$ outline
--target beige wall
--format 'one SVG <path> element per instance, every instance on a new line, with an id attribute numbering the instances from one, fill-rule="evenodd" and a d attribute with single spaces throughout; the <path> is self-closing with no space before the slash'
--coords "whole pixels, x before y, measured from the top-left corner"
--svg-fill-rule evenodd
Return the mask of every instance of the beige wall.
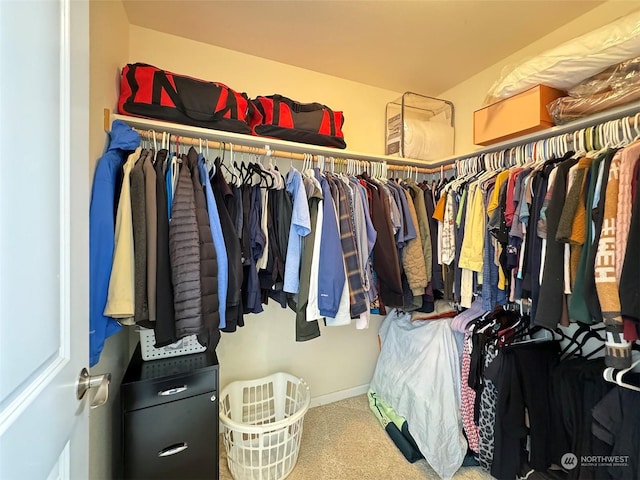
<path id="1" fill-rule="evenodd" d="M 349 149 L 371 152 L 383 152 L 385 104 L 401 94 L 283 64 L 131 25 L 130 31 L 129 62 L 145 62 L 176 72 L 221 82 L 250 95 L 280 93 L 304 102 L 318 101 L 345 112 L 346 120 L 344 130 Z M 263 314 L 245 316 L 246 326 L 231 334 L 224 334 L 217 351 L 221 367 L 221 387 L 233 380 L 256 378 L 281 369 L 303 377 L 309 384 L 314 397 L 345 389 L 368 384 L 374 369 L 378 350 L 377 335 L 380 319 L 375 317 L 369 330 L 357 332 L 353 326 L 323 329 L 321 338 L 302 343 L 295 342 L 294 317 L 292 312 L 270 304 Z"/>
<path id="2" fill-rule="evenodd" d="M 581 16 L 557 30 L 545 36 L 476 75 L 437 96 L 451 101 L 455 104 L 456 116 L 456 131 L 455 154 L 464 154 L 479 148 L 473 145 L 473 112 L 482 107 L 486 95 L 493 83 L 500 78 L 503 68 L 516 65 L 522 61 L 604 25 L 640 7 L 640 0 L 610 0 Z"/>
<path id="3" fill-rule="evenodd" d="M 118 0 L 99 1 L 91 0 L 90 5 L 90 152 L 91 176 L 97 161 L 105 149 L 107 138 L 103 126 L 103 110 L 106 106 L 115 110 L 119 70 L 127 60 L 129 31 L 129 24 L 122 2 Z M 129 359 L 128 332 L 122 331 L 107 340 L 99 363 L 90 370 L 92 374 L 109 372 L 113 375 L 110 387 L 110 398 L 107 404 L 90 412 L 90 480 L 116 478 L 112 468 L 114 449 L 119 443 L 119 385 Z"/>
<path id="4" fill-rule="evenodd" d="M 382 89 L 253 56 L 132 25 L 130 30 L 129 62 L 142 62 L 179 73 L 224 83 L 235 90 L 246 92 L 250 97 L 279 93 L 303 102 L 320 102 L 345 113 L 344 133 L 348 149 L 373 153 L 384 153 L 384 124 L 386 103 L 400 97 L 400 93 Z"/>

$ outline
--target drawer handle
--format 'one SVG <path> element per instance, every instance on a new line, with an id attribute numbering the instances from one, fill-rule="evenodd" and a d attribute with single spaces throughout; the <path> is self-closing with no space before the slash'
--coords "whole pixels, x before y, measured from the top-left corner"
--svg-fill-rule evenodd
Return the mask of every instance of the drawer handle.
<path id="1" fill-rule="evenodd" d="M 217 399 L 216 395 L 215 394 L 210 397 L 211 402 L 215 402 Z"/>
<path id="2" fill-rule="evenodd" d="M 169 446 L 162 450 L 158 453 L 158 457 L 165 457 L 174 455 L 180 453 L 184 451 L 188 448 L 188 444 L 185 442 Z"/>
<path id="3" fill-rule="evenodd" d="M 182 385 L 158 392 L 158 396 L 168 396 L 177 394 L 186 391 L 188 387 L 186 385 Z"/>

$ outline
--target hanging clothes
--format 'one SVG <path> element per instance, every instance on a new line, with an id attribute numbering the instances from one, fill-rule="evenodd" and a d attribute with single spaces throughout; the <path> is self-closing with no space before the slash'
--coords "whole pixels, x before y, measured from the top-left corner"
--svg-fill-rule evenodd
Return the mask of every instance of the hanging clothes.
<path id="1" fill-rule="evenodd" d="M 299 292 L 300 280 L 300 266 L 302 254 L 302 247 L 303 239 L 311 233 L 311 220 L 306 193 L 302 180 L 302 176 L 299 171 L 293 168 L 287 173 L 287 192 L 292 196 L 293 202 L 293 214 L 291 218 L 291 224 L 285 264 L 284 284 L 283 289 L 286 292 L 295 294 Z"/>
<path id="2" fill-rule="evenodd" d="M 142 325 L 152 329 L 156 318 L 156 286 L 157 264 L 157 204 L 156 181 L 156 174 L 154 166 L 155 152 L 151 151 L 151 154 L 147 156 L 143 165 L 143 169 L 145 186 L 145 197 L 146 245 L 146 269 L 147 300 L 148 318 L 149 322 Z"/>
<path id="3" fill-rule="evenodd" d="M 373 258 L 374 267 L 380 286 L 379 290 L 381 299 L 387 305 L 403 305 L 402 285 L 398 255 L 395 242 L 389 204 L 381 185 L 373 182 L 365 177 L 364 185 L 371 196 L 371 219 L 377 234 L 377 240 L 374 247 Z"/>
<path id="4" fill-rule="evenodd" d="M 322 222 L 322 193 L 319 182 L 314 178 L 309 178 L 310 189 L 304 189 L 309 215 L 309 222 L 310 230 L 308 235 L 302 236 L 299 286 L 296 307 L 296 341 L 306 341 L 320 336 L 319 324 L 317 320 L 320 316 L 317 303 L 319 260 L 319 240 L 321 236 Z M 314 297 L 314 313 L 309 312 L 310 299 Z M 289 241 L 295 240 L 294 233 L 290 232 Z M 296 201 L 297 195 L 294 195 L 294 208 Z M 292 229 L 294 223 L 292 218 Z"/>
<path id="5" fill-rule="evenodd" d="M 566 198 L 567 178 L 569 171 L 578 161 L 572 158 L 564 157 L 556 169 L 555 179 L 548 193 L 552 192 L 546 215 L 546 241 L 545 256 L 543 265 L 544 271 L 540 285 L 540 290 L 536 310 L 531 312 L 535 324 L 553 328 L 562 321 L 566 311 L 566 298 L 564 294 L 564 244 L 555 240 L 562 215 L 563 208 Z"/>
<path id="6" fill-rule="evenodd" d="M 173 276 L 171 268 L 170 239 L 169 219 L 166 183 L 164 175 L 168 152 L 165 148 L 157 152 L 155 164 L 156 182 L 157 228 L 156 265 L 156 321 L 154 326 L 155 340 L 155 347 L 158 348 L 169 345 L 177 341 L 176 320 L 174 302 L 174 289 L 172 280 Z"/>
<path id="7" fill-rule="evenodd" d="M 190 174 L 195 203 L 196 222 L 198 227 L 199 259 L 201 306 L 201 326 L 198 336 L 198 343 L 214 351 L 220 339 L 219 326 L 218 267 L 216 252 L 214 245 L 205 196 L 198 168 L 198 154 L 192 146 L 184 160 Z"/>
<path id="8" fill-rule="evenodd" d="M 106 152 L 98 161 L 94 175 L 91 196 L 89 219 L 89 276 L 90 286 L 89 309 L 89 335 L 90 367 L 98 363 L 106 339 L 119 331 L 121 327 L 116 320 L 105 313 L 110 279 L 112 271 L 115 243 L 115 223 L 114 206 L 116 202 L 116 186 L 118 173 L 130 151 L 136 150 L 140 143 L 140 136 L 123 122 L 116 120 L 112 125 L 109 144 Z"/>
<path id="9" fill-rule="evenodd" d="M 142 150 L 139 146 L 128 158 L 123 167 L 123 177 L 116 218 L 114 255 L 109 286 L 109 291 L 105 308 L 104 314 L 117 319 L 123 325 L 134 325 L 135 301 L 135 261 L 131 204 L 130 187 L 130 173 L 135 163 L 140 157 Z"/>
<path id="10" fill-rule="evenodd" d="M 631 344 L 623 337 L 623 321 L 620 310 L 620 302 L 616 277 L 616 241 L 618 232 L 616 232 L 620 166 L 622 154 L 618 150 L 612 160 L 605 196 L 604 212 L 602 230 L 597 249 L 595 269 L 595 276 L 596 288 L 601 307 L 604 321 L 607 326 L 607 353 L 606 362 L 607 367 L 626 368 L 631 364 Z"/>
<path id="11" fill-rule="evenodd" d="M 190 168 L 184 157 L 180 170 L 176 190 L 174 194 L 169 232 L 169 244 L 171 268 L 171 277 L 174 290 L 174 301 L 176 334 L 178 338 L 201 333 L 202 329 L 202 302 L 201 269 L 200 265 L 201 255 L 199 227 L 196 210 L 196 203 Z"/>
<path id="12" fill-rule="evenodd" d="M 140 158 L 133 167 L 130 174 L 130 186 L 134 255 L 134 283 L 135 287 L 134 312 L 134 320 L 136 324 L 140 324 L 149 320 L 147 297 L 147 239 L 146 206 L 146 190 L 143 166 L 149 156 L 154 156 L 154 152 L 146 150 L 141 153 Z"/>
<path id="13" fill-rule="evenodd" d="M 221 223 L 211 185 L 205 161 L 203 155 L 198 155 L 198 165 L 199 181 L 203 188 L 205 194 L 207 210 L 216 257 L 217 265 L 218 312 L 219 314 L 219 329 L 222 330 L 226 327 L 226 311 L 228 284 L 228 258 Z"/>
<path id="14" fill-rule="evenodd" d="M 320 259 L 338 259 L 338 261 L 330 261 L 320 262 L 318 276 L 318 305 L 321 316 L 335 317 L 338 312 L 346 278 L 342 256 L 342 249 L 335 208 L 331 191 L 328 180 L 323 177 L 319 177 L 323 198 L 322 234 L 320 242 Z"/>
<path id="15" fill-rule="evenodd" d="M 220 327 L 224 332 L 234 332 L 239 327 L 244 327 L 242 297 L 242 288 L 244 275 L 243 268 L 242 246 L 240 240 L 242 233 L 242 225 L 237 223 L 237 219 L 233 217 L 229 208 L 237 205 L 236 197 L 242 201 L 242 192 L 237 187 L 233 192 L 222 175 L 221 162 L 219 158 L 214 161 L 215 168 L 213 174 L 210 178 L 216 209 L 220 220 L 227 260 L 228 276 L 225 313 L 225 325 Z M 236 215 L 244 217 L 243 211 L 236 210 Z M 222 301 L 222 295 L 219 300 Z"/>

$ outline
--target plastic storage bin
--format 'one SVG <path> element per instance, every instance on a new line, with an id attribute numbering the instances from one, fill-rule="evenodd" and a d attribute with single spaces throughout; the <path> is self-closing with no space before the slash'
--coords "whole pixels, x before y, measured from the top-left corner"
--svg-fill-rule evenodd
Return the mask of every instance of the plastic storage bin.
<path id="1" fill-rule="evenodd" d="M 303 428 L 303 418 L 309 407 L 310 399 L 309 387 L 304 380 L 284 372 L 279 372 L 272 375 L 254 380 L 233 382 L 223 389 L 220 396 L 220 419 L 229 470 L 235 480 L 280 480 L 288 476 L 295 466 L 298 456 Z"/>
<path id="2" fill-rule="evenodd" d="M 155 348 L 155 335 L 153 329 L 139 328 L 142 359 L 146 361 L 191 354 L 205 351 L 206 347 L 202 346 L 198 341 L 196 335 L 187 336 L 172 344 L 159 348 Z"/>
<path id="3" fill-rule="evenodd" d="M 405 92 L 400 98 L 386 105 L 386 154 L 408 158 L 424 160 L 435 160 L 454 155 L 454 107 L 452 102 L 445 100 L 409 92 Z"/>

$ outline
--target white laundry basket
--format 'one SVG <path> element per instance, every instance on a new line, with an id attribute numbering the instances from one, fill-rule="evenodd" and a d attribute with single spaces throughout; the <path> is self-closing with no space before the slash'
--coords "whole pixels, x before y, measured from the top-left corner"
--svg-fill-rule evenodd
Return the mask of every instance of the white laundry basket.
<path id="1" fill-rule="evenodd" d="M 279 372 L 272 375 L 254 380 L 233 382 L 222 390 L 220 398 L 220 418 L 229 469 L 235 480 L 280 480 L 288 476 L 295 466 L 298 456 L 303 427 L 304 416 L 309 407 L 310 399 L 309 387 L 304 380 L 284 372 Z"/>

